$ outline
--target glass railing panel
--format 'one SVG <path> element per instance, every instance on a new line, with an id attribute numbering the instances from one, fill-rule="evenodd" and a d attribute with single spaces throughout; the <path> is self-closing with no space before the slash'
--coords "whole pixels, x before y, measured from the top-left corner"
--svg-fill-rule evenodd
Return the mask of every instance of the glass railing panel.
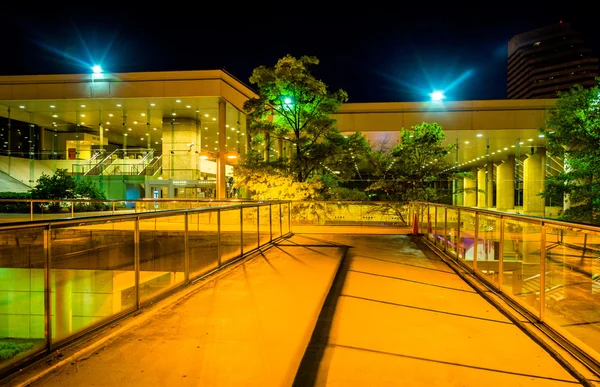
<path id="1" fill-rule="evenodd" d="M 135 276 L 134 265 L 135 243 L 135 221 L 117 221 L 108 224 L 91 222 L 72 226 L 53 226 L 51 233 L 50 265 L 51 269 L 52 342 L 61 341 L 78 332 L 103 322 L 116 315 L 135 307 Z"/>
<path id="2" fill-rule="evenodd" d="M 73 213 L 75 217 L 99 216 L 108 215 L 112 215 L 113 211 L 113 207 L 112 202 L 108 201 L 75 201 L 73 208 Z"/>
<path id="3" fill-rule="evenodd" d="M 590 346 L 595 353 L 600 355 L 600 248 L 600 233 L 581 229 L 547 225 L 546 229 L 545 260 L 545 321 L 581 347 Z"/>
<path id="4" fill-rule="evenodd" d="M 242 207 L 243 217 L 243 228 L 242 226 L 243 234 L 243 252 L 245 253 L 258 247 L 258 212 L 257 207 Z"/>
<path id="5" fill-rule="evenodd" d="M 478 214 L 478 240 L 476 273 L 497 287 L 499 284 L 499 274 L 500 242 L 500 225 L 501 227 L 500 217 Z"/>
<path id="6" fill-rule="evenodd" d="M 282 230 L 283 235 L 284 235 L 290 232 L 290 224 L 291 208 L 291 204 L 288 202 L 281 204 Z"/>
<path id="7" fill-rule="evenodd" d="M 30 221 L 31 203 L 27 201 L 22 201 L 0 200 L 0 222 L 9 222 Z"/>
<path id="8" fill-rule="evenodd" d="M 185 214 L 151 218 L 141 218 L 139 226 L 140 238 L 140 302 L 145 302 L 183 283 L 184 279 L 185 235 Z"/>
<path id="9" fill-rule="evenodd" d="M 447 213 L 446 240 L 446 252 L 452 256 L 456 257 L 457 252 L 458 236 L 458 212 L 456 209 L 446 208 Z"/>
<path id="10" fill-rule="evenodd" d="M 188 253 L 190 264 L 190 278 L 194 279 L 218 267 L 218 234 L 217 211 L 190 213 L 188 216 Z"/>
<path id="11" fill-rule="evenodd" d="M 43 201 L 35 201 L 33 207 L 33 220 L 48 220 L 68 218 L 72 216 L 71 208 L 72 204 L 70 201 L 53 201 L 45 200 Z"/>
<path id="12" fill-rule="evenodd" d="M 280 205 L 281 204 L 277 203 L 271 205 L 271 222 L 272 238 L 275 239 L 281 236 L 281 216 Z"/>
<path id="13" fill-rule="evenodd" d="M 45 347 L 45 307 L 44 278 L 45 274 L 44 227 L 0 231 L 0 370 L 4 369 L 37 352 L 43 351 Z"/>
<path id="14" fill-rule="evenodd" d="M 444 245 L 446 242 L 446 235 L 444 235 L 445 225 L 445 215 L 446 207 L 438 206 L 436 214 L 436 240 L 435 245 L 441 249 L 443 249 Z"/>
<path id="15" fill-rule="evenodd" d="M 263 205 L 259 207 L 259 242 L 260 246 L 267 244 L 270 240 L 270 229 L 271 225 L 270 212 L 270 205 Z"/>
<path id="16" fill-rule="evenodd" d="M 462 260 L 462 262 L 472 269 L 473 265 L 475 246 L 475 212 L 467 210 L 461 209 L 460 214 L 460 226 L 458 250 L 458 258 Z"/>
<path id="17" fill-rule="evenodd" d="M 417 207 L 418 215 L 418 232 L 423 235 L 427 234 L 428 228 L 428 205 L 420 205 Z"/>
<path id="18" fill-rule="evenodd" d="M 240 208 L 232 208 L 234 209 L 221 210 L 220 221 L 221 219 L 220 232 L 220 238 L 221 262 L 225 263 L 240 256 L 241 254 L 241 233 L 240 212 Z"/>
<path id="19" fill-rule="evenodd" d="M 538 313 L 540 306 L 540 262 L 541 240 L 541 228 L 540 224 L 504 217 L 504 240 L 502 258 L 502 291 L 534 313 Z"/>

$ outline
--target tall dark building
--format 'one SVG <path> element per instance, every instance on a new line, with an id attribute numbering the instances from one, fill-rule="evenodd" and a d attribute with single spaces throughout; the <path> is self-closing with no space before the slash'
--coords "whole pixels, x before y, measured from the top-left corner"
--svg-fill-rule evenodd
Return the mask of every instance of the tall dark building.
<path id="1" fill-rule="evenodd" d="M 570 23 L 561 22 L 555 25 L 516 35 L 508 42 L 508 74 L 507 95 L 509 99 L 532 98 L 557 98 L 557 91 L 563 91 L 575 84 L 579 84 L 585 87 L 596 84 L 595 79 L 598 75 L 599 63 L 598 58 L 594 56 L 591 49 L 587 47 L 579 34 L 571 28 Z"/>

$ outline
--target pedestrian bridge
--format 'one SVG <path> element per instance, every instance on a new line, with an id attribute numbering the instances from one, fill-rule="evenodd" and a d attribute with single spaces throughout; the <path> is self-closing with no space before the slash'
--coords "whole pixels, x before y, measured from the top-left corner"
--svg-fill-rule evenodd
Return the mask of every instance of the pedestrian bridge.
<path id="1" fill-rule="evenodd" d="M 254 202 L 169 210 L 86 217 L 4 223 L 0 231 L 0 341 L 3 345 L 1 365 L 6 385 L 74 386 L 85 385 L 343 386 L 404 385 L 593 385 L 600 382 L 597 365 L 600 345 L 597 275 L 597 229 L 467 208 L 415 203 L 394 216 L 390 208 L 322 203 L 318 220 L 298 219 L 301 203 L 277 202 Z M 393 216 L 412 220 L 408 226 Z"/>

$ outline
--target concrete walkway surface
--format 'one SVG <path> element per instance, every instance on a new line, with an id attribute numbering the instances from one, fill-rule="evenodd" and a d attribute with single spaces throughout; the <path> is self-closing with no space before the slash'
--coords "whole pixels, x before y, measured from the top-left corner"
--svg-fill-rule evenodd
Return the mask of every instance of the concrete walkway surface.
<path id="1" fill-rule="evenodd" d="M 161 310 L 138 327 L 113 338 L 103 346 L 34 381 L 34 386 L 393 386 L 570 386 L 579 383 L 545 351 L 468 285 L 439 258 L 424 253 L 405 235 L 297 234 L 250 258 Z M 23 374 L 17 383 L 33 376 Z"/>

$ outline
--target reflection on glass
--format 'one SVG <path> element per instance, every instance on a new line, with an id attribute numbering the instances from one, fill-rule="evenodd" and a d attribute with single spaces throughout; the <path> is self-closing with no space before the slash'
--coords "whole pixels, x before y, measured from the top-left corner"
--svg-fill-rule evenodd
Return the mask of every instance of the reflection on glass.
<path id="1" fill-rule="evenodd" d="M 44 228 L 31 228 L 25 229 L 0 231 L 0 240 L 2 244 L 0 248 L 0 352 L 0 370 L 34 353 L 44 349 L 45 339 L 44 264 Z"/>
<path id="2" fill-rule="evenodd" d="M 271 225 L 270 214 L 270 205 L 264 205 L 259 207 L 259 240 L 260 246 L 262 246 L 269 242 L 271 237 L 271 233 L 270 229 Z"/>
<path id="3" fill-rule="evenodd" d="M 503 270 L 502 277 L 503 291 L 508 294 L 514 299 L 533 312 L 539 312 L 540 304 L 539 296 L 540 292 L 540 269 L 541 227 L 539 223 L 532 223 L 505 218 L 504 223 Z"/>
<path id="4" fill-rule="evenodd" d="M 545 316 L 546 321 L 571 339 L 593 348 L 596 352 L 600 352 L 600 255 L 597 248 L 600 244 L 600 233 L 573 228 L 564 228 L 557 226 L 546 226 L 546 251 Z"/>
<path id="5" fill-rule="evenodd" d="M 280 204 L 272 204 L 271 207 L 271 212 L 272 210 L 271 217 L 272 237 L 273 239 L 277 238 L 281 236 L 281 225 L 280 221 L 281 219 L 280 208 Z"/>
<path id="6" fill-rule="evenodd" d="M 218 264 L 218 226 L 216 221 L 217 215 L 216 211 L 207 212 L 193 213 L 189 214 L 188 223 L 188 252 L 190 263 L 190 279 L 196 278 L 216 268 Z"/>
<path id="7" fill-rule="evenodd" d="M 221 222 L 220 229 L 220 238 L 221 262 L 225 263 L 240 256 L 241 254 L 241 237 L 240 208 L 235 209 L 221 210 L 220 218 Z"/>
<path id="8" fill-rule="evenodd" d="M 473 264 L 475 247 L 474 241 L 475 237 L 475 212 L 464 210 L 460 210 L 460 226 L 458 250 L 459 252 L 458 257 L 468 266 L 472 268 Z"/>
<path id="9" fill-rule="evenodd" d="M 258 214 L 257 207 L 242 207 L 243 217 L 243 252 L 245 253 L 249 251 L 258 247 L 258 221 L 257 216 Z"/>
<path id="10" fill-rule="evenodd" d="M 446 234 L 445 239 L 447 244 L 446 250 L 451 256 L 456 256 L 458 239 L 457 241 L 458 227 L 458 211 L 454 209 L 447 208 L 447 221 Z"/>
<path id="11" fill-rule="evenodd" d="M 147 219 L 140 219 L 140 247 L 140 302 L 145 302 L 184 282 L 185 234 L 185 215 L 176 215 Z"/>
<path id="12" fill-rule="evenodd" d="M 89 223 L 79 226 L 53 228 L 51 234 L 51 279 L 52 325 L 53 341 L 60 341 L 81 330 L 88 328 L 124 311 L 135 307 L 134 239 L 135 221 L 119 221 L 108 224 Z"/>
<path id="13" fill-rule="evenodd" d="M 477 271 L 485 279 L 489 281 L 497 287 L 499 284 L 499 265 L 500 243 L 500 218 L 492 216 L 478 214 L 479 229 L 478 234 L 477 261 Z"/>

